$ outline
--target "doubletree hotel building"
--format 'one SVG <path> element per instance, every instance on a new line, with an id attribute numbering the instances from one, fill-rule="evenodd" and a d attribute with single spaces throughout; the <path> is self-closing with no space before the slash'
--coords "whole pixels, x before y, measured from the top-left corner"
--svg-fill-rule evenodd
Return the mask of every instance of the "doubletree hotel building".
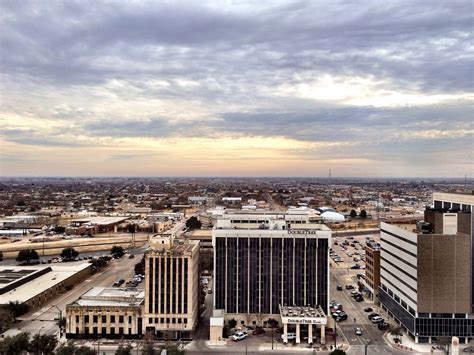
<path id="1" fill-rule="evenodd" d="M 324 225 L 315 211 L 307 208 L 293 208 L 284 213 L 242 212 L 225 214 L 217 220 L 213 233 L 215 276 L 214 309 L 223 309 L 226 321 L 234 318 L 240 325 L 266 325 L 269 318 L 282 321 L 281 307 L 317 307 L 327 314 L 329 293 L 328 252 L 331 235 L 331 230 Z M 325 326 L 325 320 L 318 324 Z M 298 324 L 296 333 L 300 333 Z"/>

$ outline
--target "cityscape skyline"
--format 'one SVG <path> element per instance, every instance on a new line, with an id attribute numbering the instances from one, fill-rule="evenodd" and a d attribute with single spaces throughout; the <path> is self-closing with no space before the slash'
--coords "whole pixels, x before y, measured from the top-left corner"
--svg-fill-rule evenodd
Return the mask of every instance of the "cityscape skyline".
<path id="1" fill-rule="evenodd" d="M 472 29 L 474 4 L 467 1 L 428 3 L 366 2 L 364 6 L 349 2 L 264 2 L 259 5 L 247 2 L 192 2 L 100 3 L 86 1 L 59 3 L 2 1 L 1 42 L 0 176 L 161 176 L 326 177 L 330 168 L 334 177 L 473 177 L 474 148 L 472 110 L 474 95 L 472 88 Z"/>

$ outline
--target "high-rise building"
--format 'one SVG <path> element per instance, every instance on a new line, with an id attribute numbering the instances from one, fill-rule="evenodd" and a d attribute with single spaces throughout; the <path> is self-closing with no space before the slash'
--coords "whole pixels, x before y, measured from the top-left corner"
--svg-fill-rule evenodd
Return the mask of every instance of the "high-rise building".
<path id="1" fill-rule="evenodd" d="M 294 208 L 285 213 L 243 212 L 225 214 L 217 220 L 213 233 L 215 275 L 214 282 L 214 301 L 215 309 L 223 309 L 226 321 L 234 318 L 239 324 L 254 325 L 266 325 L 269 319 L 282 320 L 286 334 L 288 325 L 284 319 L 295 319 L 297 339 L 299 343 L 300 318 L 281 314 L 281 308 L 290 313 L 298 309 L 287 307 L 312 307 L 314 318 L 308 322 L 321 326 L 324 330 L 328 310 L 329 288 L 329 272 L 328 253 L 331 235 L 331 230 L 323 224 L 321 218 L 313 210 L 306 208 Z"/>
<path id="2" fill-rule="evenodd" d="M 474 213 L 472 213 L 474 210 L 474 190 L 469 192 L 461 193 L 451 193 L 437 192 L 433 193 L 433 206 L 435 210 L 446 211 L 458 211 L 471 212 L 471 228 L 470 232 L 471 240 L 471 247 L 470 245 L 471 255 L 470 263 L 471 269 L 471 279 L 470 283 L 471 289 L 471 313 L 474 313 L 474 226 Z"/>
<path id="3" fill-rule="evenodd" d="M 472 307 L 472 214 L 467 210 L 448 211 L 442 205 L 440 209 L 434 209 L 425 211 L 425 219 L 415 224 L 381 224 L 381 248 L 379 300 L 383 308 L 401 324 L 417 343 L 431 343 L 442 337 L 456 336 L 466 342 L 474 336 L 474 317 Z"/>
<path id="4" fill-rule="evenodd" d="M 175 240 L 171 237 L 155 237 L 150 240 L 150 247 L 145 253 L 145 299 L 143 313 L 143 327 L 146 332 L 151 332 L 159 339 L 167 338 L 172 339 L 191 339 L 196 325 L 199 308 L 198 300 L 199 292 L 199 241 L 181 240 Z"/>

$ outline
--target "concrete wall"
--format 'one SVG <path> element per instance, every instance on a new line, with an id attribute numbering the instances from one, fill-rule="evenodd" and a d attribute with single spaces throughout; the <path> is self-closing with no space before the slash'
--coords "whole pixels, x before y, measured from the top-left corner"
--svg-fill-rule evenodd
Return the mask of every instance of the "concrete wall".
<path id="1" fill-rule="evenodd" d="M 465 234 L 451 235 L 423 234 L 418 236 L 418 259 L 417 263 L 418 275 L 418 312 L 423 313 L 470 313 L 470 236 Z"/>

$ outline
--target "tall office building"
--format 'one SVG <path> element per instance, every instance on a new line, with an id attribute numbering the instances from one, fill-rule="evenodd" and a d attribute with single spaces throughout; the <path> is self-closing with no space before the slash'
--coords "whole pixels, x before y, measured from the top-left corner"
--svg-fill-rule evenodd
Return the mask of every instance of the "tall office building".
<path id="1" fill-rule="evenodd" d="M 155 237 L 150 240 L 150 247 L 145 253 L 145 299 L 143 313 L 143 326 L 146 332 L 151 332 L 159 339 L 167 338 L 174 339 L 191 339 L 196 325 L 199 308 L 198 300 L 199 292 L 199 241 L 175 240 L 171 237 Z"/>
<path id="2" fill-rule="evenodd" d="M 313 314 L 327 314 L 329 293 L 328 250 L 332 231 L 321 222 L 321 218 L 310 209 L 298 208 L 289 210 L 285 213 L 242 212 L 225 214 L 218 219 L 213 231 L 214 261 L 215 269 L 214 302 L 215 308 L 224 310 L 226 320 L 235 319 L 239 324 L 254 325 L 265 325 L 270 318 L 279 320 L 285 318 L 280 314 L 282 308 L 297 306 L 310 306 L 320 309 Z M 296 330 L 299 334 L 299 324 Z"/>
<path id="3" fill-rule="evenodd" d="M 456 336 L 466 342 L 474 336 L 474 316 L 472 312 L 472 213 L 467 210 L 452 209 L 451 211 L 442 207 L 425 211 L 425 220 L 415 224 L 381 224 L 381 250 L 379 299 L 383 308 L 401 324 L 418 344 L 433 342 L 438 338 Z"/>
<path id="4" fill-rule="evenodd" d="M 474 226 L 474 204 L 474 190 L 469 192 L 461 193 L 451 193 L 437 192 L 433 193 L 433 206 L 435 210 L 448 211 L 458 211 L 471 212 L 471 226 Z M 471 289 L 471 313 L 474 313 L 474 227 L 470 231 L 471 239 L 471 248 L 470 246 L 471 254 L 471 279 L 470 283 Z"/>

